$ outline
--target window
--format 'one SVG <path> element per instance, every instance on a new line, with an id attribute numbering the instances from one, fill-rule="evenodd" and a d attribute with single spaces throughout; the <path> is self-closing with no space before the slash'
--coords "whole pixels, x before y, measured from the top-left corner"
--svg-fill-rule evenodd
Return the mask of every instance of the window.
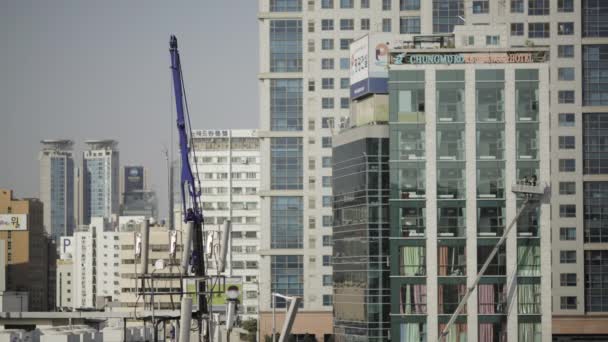
<path id="1" fill-rule="evenodd" d="M 350 59 L 348 58 L 340 58 L 339 63 L 340 61 L 340 70 L 349 70 L 350 66 Z"/>
<path id="2" fill-rule="evenodd" d="M 334 40 L 332 39 L 322 39 L 321 43 L 322 45 L 322 50 L 333 50 L 334 48 Z"/>
<path id="3" fill-rule="evenodd" d="M 511 36 L 523 36 L 524 34 L 524 24 L 522 23 L 511 23 Z"/>
<path id="4" fill-rule="evenodd" d="M 576 183 L 574 182 L 559 182 L 559 194 L 562 195 L 574 195 L 576 192 Z"/>
<path id="5" fill-rule="evenodd" d="M 565 67 L 563 68 L 558 68 L 558 79 L 562 81 L 570 81 L 574 80 L 575 74 L 575 69 L 571 67 Z"/>
<path id="6" fill-rule="evenodd" d="M 332 186 L 332 180 L 331 176 L 323 176 L 322 179 L 322 186 L 325 187 L 331 188 Z"/>
<path id="7" fill-rule="evenodd" d="M 323 261 L 322 259 L 323 265 L 324 266 L 331 266 L 332 262 L 332 256 L 330 255 L 323 255 Z"/>
<path id="8" fill-rule="evenodd" d="M 334 59 L 330 58 L 324 58 L 321 60 L 322 70 L 330 70 L 334 69 Z"/>
<path id="9" fill-rule="evenodd" d="M 557 8 L 558 12 L 573 12 L 574 10 L 574 3 L 573 5 L 574 0 L 558 0 L 557 5 L 558 3 Z"/>
<path id="10" fill-rule="evenodd" d="M 340 88 L 343 89 L 348 89 L 350 86 L 350 82 L 349 78 L 340 78 Z"/>
<path id="11" fill-rule="evenodd" d="M 299 255 L 273 255 L 271 258 L 271 284 L 270 293 L 280 293 L 287 296 L 297 296 L 302 297 L 304 293 L 303 279 L 304 275 L 303 256 Z M 285 299 L 279 297 L 275 297 L 276 308 L 286 308 L 286 303 Z"/>
<path id="12" fill-rule="evenodd" d="M 322 0 L 321 3 L 321 8 L 324 9 L 332 9 L 334 6 L 334 1 L 332 0 Z"/>
<path id="13" fill-rule="evenodd" d="M 577 297 L 573 296 L 561 296 L 560 299 L 560 308 L 563 310 L 575 310 L 577 307 Z"/>
<path id="14" fill-rule="evenodd" d="M 343 50 L 349 50 L 350 46 L 351 42 L 352 44 L 353 39 L 340 39 L 340 49 Z"/>
<path id="15" fill-rule="evenodd" d="M 302 0 L 270 0 L 270 12 L 300 12 L 302 9 Z"/>
<path id="16" fill-rule="evenodd" d="M 332 246 L 333 244 L 332 240 L 332 236 L 330 235 L 323 235 L 322 240 L 323 238 L 323 246 Z"/>
<path id="17" fill-rule="evenodd" d="M 563 241 L 575 241 L 576 239 L 576 228 L 574 227 L 560 227 L 560 240 Z"/>
<path id="18" fill-rule="evenodd" d="M 560 113 L 558 117 L 559 125 L 561 127 L 574 127 L 575 125 L 575 115 L 572 113 Z"/>
<path id="19" fill-rule="evenodd" d="M 322 108 L 325 109 L 333 109 L 334 107 L 334 100 L 333 98 L 329 98 L 325 97 L 323 98 L 322 99 Z"/>
<path id="20" fill-rule="evenodd" d="M 342 97 L 341 99 L 340 97 L 340 108 L 344 109 L 348 109 L 350 105 L 350 98 L 346 97 Z"/>
<path id="21" fill-rule="evenodd" d="M 333 216 L 329 215 L 324 215 L 322 219 L 323 219 L 322 222 L 323 227 L 332 227 L 333 225 Z"/>
<path id="22" fill-rule="evenodd" d="M 486 36 L 486 45 L 491 46 L 499 45 L 500 37 L 501 36 L 497 36 L 494 35 L 490 36 Z"/>
<path id="23" fill-rule="evenodd" d="M 315 52 L 315 43 L 313 39 L 309 39 L 308 42 L 308 52 Z"/>
<path id="24" fill-rule="evenodd" d="M 550 1 L 551 0 L 529 0 L 528 3 L 528 14 L 531 15 L 549 15 Z"/>
<path id="25" fill-rule="evenodd" d="M 478 14 L 489 13 L 489 0 L 480 0 L 476 1 L 473 1 L 473 3 L 472 10 L 474 14 Z"/>
<path id="26" fill-rule="evenodd" d="M 323 196 L 322 199 L 322 203 L 323 207 L 331 207 L 332 205 L 332 197 L 330 196 Z"/>
<path id="27" fill-rule="evenodd" d="M 577 278 L 575 273 L 561 273 L 560 276 L 560 286 L 565 287 L 576 286 L 577 282 Z"/>
<path id="28" fill-rule="evenodd" d="M 297 197 L 277 196 L 271 198 L 271 248 L 303 248 L 303 206 L 302 197 Z"/>
<path id="29" fill-rule="evenodd" d="M 330 168 L 332 165 L 332 157 L 330 156 L 326 156 L 322 157 L 322 166 L 325 168 Z"/>
<path id="30" fill-rule="evenodd" d="M 368 18 L 362 18 L 360 22 L 361 28 L 361 30 L 369 30 L 370 28 L 370 19 Z"/>
<path id="31" fill-rule="evenodd" d="M 598 243 L 604 243 L 608 242 L 608 195 L 608 181 L 583 182 L 584 200 L 583 198 L 584 220 L 584 230 L 585 242 Z"/>
<path id="32" fill-rule="evenodd" d="M 321 23 L 323 32 L 324 31 L 329 31 L 334 29 L 334 23 L 333 19 L 322 19 Z"/>
<path id="33" fill-rule="evenodd" d="M 303 103 L 302 99 L 303 93 L 302 79 L 272 79 L 270 86 L 270 98 L 271 128 L 274 131 L 301 131 L 303 123 L 302 115 L 303 109 Z"/>
<path id="34" fill-rule="evenodd" d="M 602 45 L 583 45 L 583 104 L 589 106 L 604 106 L 608 105 L 608 44 Z"/>
<path id="35" fill-rule="evenodd" d="M 572 90 L 560 90 L 562 91 L 558 91 L 558 102 L 564 104 L 573 104 L 575 100 L 574 91 Z"/>
<path id="36" fill-rule="evenodd" d="M 523 13 L 524 11 L 524 0 L 511 0 L 510 5 L 511 3 L 510 10 L 511 8 L 511 13 Z"/>
<path id="37" fill-rule="evenodd" d="M 453 33 L 455 25 L 464 25 L 465 7 L 465 0 L 432 0 L 433 4 L 433 33 Z"/>
<path id="38" fill-rule="evenodd" d="M 361 8 L 364 9 L 369 8 L 369 1 L 371 0 L 361 0 L 360 5 Z"/>
<path id="39" fill-rule="evenodd" d="M 340 19 L 340 30 L 354 30 L 354 20 L 352 19 Z"/>
<path id="40" fill-rule="evenodd" d="M 605 17 L 608 13 L 608 2 L 604 0 L 582 0 L 582 19 L 583 37 L 608 37 L 608 22 Z"/>
<path id="41" fill-rule="evenodd" d="M 420 0 L 400 0 L 400 10 L 403 11 L 411 11 L 420 10 Z"/>
<path id="42" fill-rule="evenodd" d="M 575 137 L 573 136 L 560 136 L 558 137 L 559 145 L 559 149 L 574 149 L 575 147 Z"/>
<path id="43" fill-rule="evenodd" d="M 608 113 L 583 113 L 583 152 L 584 174 L 608 174 Z"/>
<path id="44" fill-rule="evenodd" d="M 313 20 L 309 20 L 308 23 L 308 32 L 310 33 L 314 33 L 315 31 L 315 22 Z"/>
<path id="45" fill-rule="evenodd" d="M 574 23 L 572 22 L 560 22 L 562 23 L 558 23 L 558 35 L 573 35 L 574 33 Z"/>
<path id="46" fill-rule="evenodd" d="M 282 138 L 271 138 L 271 189 L 276 190 L 295 190 L 303 188 L 303 149 L 302 138 L 290 137 Z"/>
<path id="47" fill-rule="evenodd" d="M 383 18 L 382 21 L 382 32 L 391 32 L 391 19 L 389 18 Z"/>
<path id="48" fill-rule="evenodd" d="M 302 72 L 302 24 L 300 20 L 271 20 L 270 25 L 270 72 Z"/>
<path id="49" fill-rule="evenodd" d="M 576 205 L 572 204 L 563 204 L 559 206 L 559 216 L 562 218 L 575 218 L 576 216 Z"/>
<path id="50" fill-rule="evenodd" d="M 528 37 L 531 38 L 549 38 L 550 36 L 550 30 L 549 23 L 529 23 L 528 26 Z"/>
<path id="51" fill-rule="evenodd" d="M 353 8 L 354 6 L 354 0 L 340 0 L 340 8 L 347 9 Z"/>
<path id="52" fill-rule="evenodd" d="M 576 251 L 574 250 L 566 250 L 564 251 L 560 251 L 560 263 L 563 264 L 576 263 Z"/>
<path id="53" fill-rule="evenodd" d="M 382 0 L 382 10 L 385 11 L 390 11 L 391 9 L 391 4 L 392 0 Z"/>
<path id="54" fill-rule="evenodd" d="M 332 78 L 323 78 L 322 81 L 322 89 L 333 89 L 334 87 L 334 79 Z"/>
<path id="55" fill-rule="evenodd" d="M 420 32 L 420 17 L 401 17 L 400 20 L 400 33 L 403 34 L 419 34 Z"/>
<path id="56" fill-rule="evenodd" d="M 331 295 L 323 295 L 322 299 L 323 301 L 323 306 L 332 306 L 333 304 L 333 296 Z"/>
<path id="57" fill-rule="evenodd" d="M 332 137 L 322 137 L 322 147 L 325 148 L 331 148 L 332 146 Z"/>
<path id="58" fill-rule="evenodd" d="M 574 46 L 572 45 L 558 45 L 558 57 L 563 58 L 573 58 L 574 56 Z"/>
<path id="59" fill-rule="evenodd" d="M 332 118 L 327 117 L 323 117 L 321 122 L 322 124 L 322 128 L 333 128 L 334 119 Z"/>
<path id="60" fill-rule="evenodd" d="M 333 282 L 332 275 L 323 275 L 323 283 L 322 281 L 323 286 L 332 286 L 333 284 Z"/>
<path id="61" fill-rule="evenodd" d="M 585 290 L 585 310 L 588 312 L 604 312 L 608 311 L 608 302 L 606 299 L 606 295 L 608 288 L 608 250 L 588 250 L 584 252 L 585 258 L 584 274 L 585 274 L 584 286 Z"/>

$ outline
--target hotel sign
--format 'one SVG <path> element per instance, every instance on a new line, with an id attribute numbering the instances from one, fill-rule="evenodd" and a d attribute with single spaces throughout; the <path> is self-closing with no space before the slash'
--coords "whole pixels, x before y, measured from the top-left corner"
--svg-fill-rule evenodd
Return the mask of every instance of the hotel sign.
<path id="1" fill-rule="evenodd" d="M 544 62 L 546 58 L 544 54 L 524 53 L 507 53 L 467 53 L 445 54 L 433 54 L 399 53 L 391 55 L 391 64 L 397 65 L 408 64 L 499 64 L 522 63 L 535 63 Z"/>
<path id="2" fill-rule="evenodd" d="M 0 231 L 23 231 L 27 230 L 27 214 L 0 214 Z"/>

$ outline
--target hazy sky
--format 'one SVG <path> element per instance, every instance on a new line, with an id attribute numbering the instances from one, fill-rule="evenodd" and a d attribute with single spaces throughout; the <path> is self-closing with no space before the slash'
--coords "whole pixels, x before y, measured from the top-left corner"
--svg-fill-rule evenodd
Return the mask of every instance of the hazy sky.
<path id="1" fill-rule="evenodd" d="M 41 139 L 68 138 L 75 141 L 76 161 L 80 163 L 85 139 L 112 138 L 118 140 L 121 165 L 140 164 L 150 168 L 151 184 L 157 190 L 160 200 L 161 217 L 166 217 L 166 165 L 162 149 L 170 145 L 171 133 L 176 131 L 171 99 L 170 62 L 168 49 L 169 35 L 175 33 L 178 38 L 191 115 L 194 128 L 258 128 L 258 106 L 257 71 L 258 67 L 257 0 L 188 1 L 134 0 L 74 1 L 60 0 L 0 0 L 0 186 L 14 189 L 17 197 L 38 197 L 38 155 Z"/>

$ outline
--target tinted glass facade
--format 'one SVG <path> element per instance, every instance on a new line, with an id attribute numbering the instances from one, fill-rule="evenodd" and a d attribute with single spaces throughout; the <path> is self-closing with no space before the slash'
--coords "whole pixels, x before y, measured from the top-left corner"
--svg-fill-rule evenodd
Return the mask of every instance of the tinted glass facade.
<path id="1" fill-rule="evenodd" d="M 302 138 L 288 137 L 283 138 L 271 138 L 271 189 L 282 189 L 287 190 L 302 189 L 303 177 L 303 153 Z"/>
<path id="2" fill-rule="evenodd" d="M 270 96 L 271 129 L 274 131 L 301 131 L 303 128 L 302 113 L 302 101 L 303 91 L 301 79 L 271 79 Z"/>
<path id="3" fill-rule="evenodd" d="M 608 45 L 583 45 L 583 105 L 590 106 L 597 106 L 608 105 Z M 605 23 L 608 18 L 605 18 Z"/>
<path id="4" fill-rule="evenodd" d="M 298 12 L 302 10 L 302 0 L 270 0 L 270 11 L 273 12 Z"/>
<path id="5" fill-rule="evenodd" d="M 585 252 L 585 308 L 587 312 L 608 312 L 608 250 L 591 250 Z"/>
<path id="6" fill-rule="evenodd" d="M 302 72 L 302 24 L 301 20 L 272 20 L 270 23 L 270 72 Z"/>
<path id="7" fill-rule="evenodd" d="M 271 256 L 271 293 L 279 293 L 288 296 L 296 296 L 303 297 L 304 293 L 303 279 L 304 273 L 303 256 L 299 255 L 278 255 L 274 256 Z M 277 308 L 284 308 L 288 305 L 285 300 L 276 296 L 275 303 Z"/>
<path id="8" fill-rule="evenodd" d="M 464 0 L 433 0 L 433 33 L 452 33 L 455 25 L 460 25 L 464 24 L 463 18 L 465 14 Z"/>
<path id="9" fill-rule="evenodd" d="M 583 151 L 584 173 L 587 174 L 608 174 L 608 113 L 585 113 L 583 116 Z"/>
<path id="10" fill-rule="evenodd" d="M 584 37 L 608 37 L 608 2 L 604 0 L 582 0 L 582 17 L 583 21 L 582 25 Z"/>
<path id="11" fill-rule="evenodd" d="M 303 248 L 303 202 L 302 197 L 282 197 L 272 197 L 271 217 L 271 248 Z"/>
<path id="12" fill-rule="evenodd" d="M 390 325 L 389 314 L 390 304 L 388 254 L 389 216 L 388 210 L 389 182 L 388 162 L 389 152 L 388 138 L 363 138 L 334 148 L 333 184 L 334 204 L 333 248 L 334 296 L 334 341 L 387 341 Z"/>
<path id="13" fill-rule="evenodd" d="M 584 182 L 584 230 L 585 242 L 592 243 L 608 243 L 608 182 Z"/>
<path id="14" fill-rule="evenodd" d="M 74 167 L 72 158 L 58 157 L 51 157 L 50 166 L 50 188 L 51 232 L 51 238 L 57 242 L 61 236 L 72 236 L 74 228 L 74 186 L 73 171 Z"/>

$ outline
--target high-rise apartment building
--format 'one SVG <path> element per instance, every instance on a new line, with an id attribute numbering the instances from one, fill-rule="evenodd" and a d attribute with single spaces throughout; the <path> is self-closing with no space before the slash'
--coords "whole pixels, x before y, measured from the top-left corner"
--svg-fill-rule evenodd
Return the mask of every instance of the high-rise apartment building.
<path id="1" fill-rule="evenodd" d="M 12 190 L 6 189 L 0 189 L 0 240 L 4 240 L 4 259 L 6 263 L 6 291 L 28 292 L 29 298 L 29 311 L 49 311 L 49 288 L 48 284 L 49 274 L 49 262 L 54 264 L 55 260 L 48 260 L 48 239 L 45 234 L 43 223 L 43 203 L 37 199 L 14 199 Z"/>
<path id="2" fill-rule="evenodd" d="M 82 208 L 83 216 L 81 221 L 85 224 L 89 224 L 92 217 L 102 217 L 109 218 L 114 214 L 118 214 L 119 206 L 119 153 L 117 149 L 117 142 L 113 140 L 90 140 L 86 142 L 88 149 L 83 154 L 83 166 L 81 171 L 82 193 L 82 199 L 83 203 Z"/>
<path id="3" fill-rule="evenodd" d="M 331 195 L 330 188 L 307 192 L 302 183 L 321 177 L 323 172 L 309 162 L 328 155 L 324 149 L 330 142 L 329 122 L 346 115 L 348 74 L 348 46 L 351 40 L 370 32 L 385 32 L 406 36 L 450 33 L 461 24 L 473 25 L 478 28 L 505 24 L 506 30 L 497 34 L 463 36 L 460 45 L 482 46 L 503 44 L 508 38 L 509 47 L 546 46 L 549 50 L 548 68 L 550 77 L 549 96 L 551 139 L 551 179 L 552 294 L 551 305 L 554 316 L 553 332 L 562 339 L 583 332 L 588 335 L 608 334 L 608 328 L 595 316 L 608 311 L 604 294 L 608 283 L 602 280 L 603 266 L 608 257 L 602 246 L 606 221 L 601 209 L 605 206 L 607 181 L 605 123 L 608 116 L 605 62 L 608 58 L 608 2 L 600 0 L 518 0 L 498 1 L 432 0 L 326 0 L 314 1 L 292 0 L 261 0 L 258 15 L 260 26 L 261 151 L 269 165 L 263 165 L 262 195 L 262 238 L 271 237 L 272 200 L 276 197 L 296 197 L 302 201 L 301 212 L 296 215 L 304 223 L 323 215 L 317 204 L 320 196 Z M 309 264 L 309 253 L 323 255 L 318 246 L 312 248 L 306 244 L 318 231 L 307 229 L 303 225 L 293 225 L 295 232 L 301 233 L 301 247 L 277 249 L 267 247 L 269 258 L 262 258 L 262 273 L 268 275 L 266 282 L 271 285 L 273 258 L 289 256 L 295 262 L 274 269 L 291 274 L 292 287 L 304 298 L 301 320 L 308 310 L 330 310 L 319 303 L 318 295 L 332 292 L 328 287 L 315 288 L 321 271 Z M 270 290 L 261 297 L 262 312 L 270 309 Z M 279 158 L 289 150 L 291 158 Z"/>
<path id="4" fill-rule="evenodd" d="M 98 300 L 102 298 L 112 301 L 117 300 L 120 294 L 120 276 L 119 272 L 120 260 L 120 252 L 119 233 L 110 220 L 104 217 L 92 217 L 89 225 L 80 225 L 74 233 L 72 263 L 74 268 L 73 275 L 73 290 L 72 302 L 74 308 L 97 308 Z"/>
<path id="5" fill-rule="evenodd" d="M 148 186 L 148 169 L 142 166 L 125 166 L 121 168 L 120 182 L 121 216 L 143 216 L 152 218 L 156 218 L 158 214 L 158 210 L 157 199 L 155 191 L 150 190 Z"/>
<path id="6" fill-rule="evenodd" d="M 44 207 L 44 226 L 47 233 L 53 240 L 58 241 L 60 236 L 68 236 L 72 235 L 76 222 L 74 198 L 75 197 L 74 176 L 74 161 L 72 147 L 74 143 L 70 140 L 41 140 L 42 149 L 39 154 L 40 172 L 40 190 L 39 195 Z"/>
<path id="7" fill-rule="evenodd" d="M 257 130 L 236 130 L 193 130 L 193 150 L 197 167 L 193 170 L 201 181 L 202 208 L 204 216 L 205 232 L 218 231 L 226 220 L 230 220 L 232 226 L 231 245 L 231 258 L 225 272 L 231 277 L 230 281 L 242 284 L 241 318 L 257 318 L 259 285 L 260 207 L 259 191 L 260 185 L 260 148 Z M 209 258 L 210 273 L 214 275 L 215 269 L 214 259 L 218 256 Z"/>

